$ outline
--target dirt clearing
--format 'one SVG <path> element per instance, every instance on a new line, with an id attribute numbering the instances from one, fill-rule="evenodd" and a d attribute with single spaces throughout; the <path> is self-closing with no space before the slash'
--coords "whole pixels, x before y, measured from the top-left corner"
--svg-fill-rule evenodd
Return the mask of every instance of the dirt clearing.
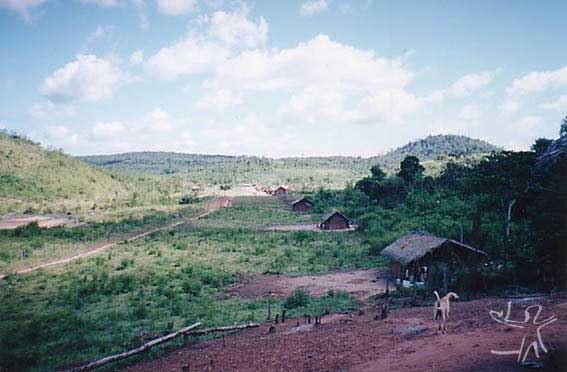
<path id="1" fill-rule="evenodd" d="M 309 275 L 292 277 L 284 275 L 255 275 L 246 277 L 242 277 L 238 285 L 234 287 L 233 291 L 237 296 L 248 299 L 260 298 L 269 293 L 282 297 L 288 296 L 297 288 L 305 288 L 312 296 L 320 296 L 326 294 L 329 290 L 349 292 L 358 298 L 363 299 L 373 295 L 385 292 L 386 288 L 386 279 L 382 278 L 382 274 L 376 269 L 370 269 L 368 270 L 356 270 L 330 273 L 319 275 Z"/>
<path id="2" fill-rule="evenodd" d="M 14 229 L 36 222 L 40 228 L 50 228 L 60 226 L 64 226 L 71 227 L 80 225 L 80 222 L 76 218 L 65 215 L 5 215 L 0 218 L 0 229 Z"/>
<path id="3" fill-rule="evenodd" d="M 488 310 L 502 310 L 506 308 L 506 299 L 484 299 L 467 302 L 457 302 L 452 309 L 448 335 L 434 334 L 430 307 L 411 308 L 392 311 L 386 320 L 373 320 L 374 314 L 370 312 L 361 315 L 333 316 L 323 317 L 321 326 L 305 326 L 302 319 L 298 328 L 295 319 L 276 325 L 274 333 L 268 333 L 269 324 L 228 336 L 224 340 L 218 339 L 175 350 L 165 357 L 128 367 L 125 371 L 181 371 L 182 365 L 188 365 L 190 371 L 348 371 L 366 372 L 500 371 L 529 371 L 517 364 L 517 355 L 493 355 L 490 350 L 511 350 L 519 348 L 523 338 L 534 335 L 523 330 L 500 325 L 490 318 Z M 543 340 L 550 351 L 555 350 L 567 342 L 567 301 L 564 297 L 515 303 L 514 319 L 521 317 L 526 306 L 539 303 L 543 306 L 542 319 L 555 314 L 559 320 L 541 331 Z M 540 351 L 543 362 L 547 363 L 547 355 Z M 562 367 L 545 370 L 566 371 L 566 367 Z M 532 351 L 528 360 L 536 360 Z"/>

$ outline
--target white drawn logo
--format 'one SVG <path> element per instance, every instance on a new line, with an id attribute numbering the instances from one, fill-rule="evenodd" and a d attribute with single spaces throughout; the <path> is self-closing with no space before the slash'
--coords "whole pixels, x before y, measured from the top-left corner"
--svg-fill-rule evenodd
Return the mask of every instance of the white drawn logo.
<path id="1" fill-rule="evenodd" d="M 510 320 L 512 301 L 508 301 L 507 311 L 504 315 L 504 310 L 500 311 L 489 310 L 491 318 L 497 322 L 511 327 L 523 329 L 530 328 L 535 328 L 535 335 L 523 336 L 519 349 L 515 350 L 502 351 L 496 350 L 491 350 L 491 353 L 497 355 L 518 355 L 518 363 L 525 363 L 527 357 L 532 348 L 536 357 L 540 359 L 540 348 L 546 354 L 548 350 L 543 342 L 541 332 L 542 328 L 556 321 L 557 317 L 553 315 L 546 319 L 538 321 L 539 316 L 542 310 L 542 305 L 534 305 L 527 307 L 524 311 L 524 320 Z M 532 316 L 532 312 L 535 308 L 535 315 Z M 533 323 L 534 327 L 531 326 Z"/>

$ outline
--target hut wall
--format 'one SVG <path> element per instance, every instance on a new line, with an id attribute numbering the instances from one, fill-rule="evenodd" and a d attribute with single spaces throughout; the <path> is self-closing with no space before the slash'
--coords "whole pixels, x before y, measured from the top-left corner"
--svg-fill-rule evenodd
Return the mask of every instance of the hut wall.
<path id="1" fill-rule="evenodd" d="M 310 212 L 312 208 L 312 206 L 311 204 L 304 201 L 297 203 L 292 206 L 292 209 L 297 212 Z"/>
<path id="2" fill-rule="evenodd" d="M 341 216 L 337 214 L 331 216 L 328 220 L 324 221 L 322 225 L 324 230 L 336 230 L 347 229 L 349 228 L 349 224 L 347 220 L 346 220 Z"/>
<path id="3" fill-rule="evenodd" d="M 283 196 L 287 194 L 287 190 L 283 188 L 279 188 L 275 190 L 274 195 L 279 196 Z"/>

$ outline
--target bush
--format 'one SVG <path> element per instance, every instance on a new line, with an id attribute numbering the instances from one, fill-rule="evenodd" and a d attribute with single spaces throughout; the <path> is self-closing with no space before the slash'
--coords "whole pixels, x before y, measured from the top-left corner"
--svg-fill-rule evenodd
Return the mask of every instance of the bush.
<path id="1" fill-rule="evenodd" d="M 310 297 L 306 290 L 302 288 L 296 288 L 290 296 L 288 296 L 284 302 L 283 306 L 289 310 L 305 306 L 310 302 Z"/>
<path id="2" fill-rule="evenodd" d="M 199 296 L 201 292 L 202 288 L 202 286 L 201 282 L 195 279 L 190 278 L 185 280 L 182 283 L 182 289 L 184 292 L 193 296 Z"/>

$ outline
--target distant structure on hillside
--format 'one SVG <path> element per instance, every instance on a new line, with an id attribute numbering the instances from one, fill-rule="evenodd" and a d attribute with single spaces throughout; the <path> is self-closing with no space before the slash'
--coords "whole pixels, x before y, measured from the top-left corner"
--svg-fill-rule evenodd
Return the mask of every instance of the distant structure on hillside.
<path id="1" fill-rule="evenodd" d="M 278 196 L 283 196 L 287 195 L 289 190 L 287 187 L 283 186 L 279 186 L 273 191 L 273 195 Z"/>
<path id="2" fill-rule="evenodd" d="M 291 204 L 293 212 L 294 211 L 299 212 L 306 213 L 311 211 L 314 205 L 314 203 L 307 198 L 306 197 L 302 197 Z"/>
<path id="3" fill-rule="evenodd" d="M 350 229 L 351 225 L 349 218 L 344 215 L 344 214 L 337 210 L 327 215 L 319 225 L 320 229 L 325 230 L 341 230 Z"/>

